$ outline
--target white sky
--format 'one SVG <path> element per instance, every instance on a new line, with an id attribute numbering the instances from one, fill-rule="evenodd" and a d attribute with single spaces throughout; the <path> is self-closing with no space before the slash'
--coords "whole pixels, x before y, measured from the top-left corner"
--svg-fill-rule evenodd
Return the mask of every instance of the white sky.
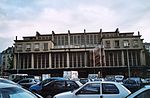
<path id="1" fill-rule="evenodd" d="M 150 42 L 150 37 L 149 39 L 150 33 L 149 34 L 150 28 L 150 0 L 0 0 L 0 42 L 1 46 L 0 48 L 0 52 L 4 50 L 8 47 L 13 45 L 15 37 L 17 35 L 20 40 L 24 36 L 34 36 L 36 31 L 38 31 L 42 34 L 46 34 L 50 33 L 50 35 L 52 30 L 54 30 L 56 34 L 57 33 L 66 33 L 70 29 L 71 33 L 76 32 L 83 32 L 83 29 L 86 29 L 87 32 L 94 31 L 99 31 L 100 28 L 104 31 L 115 31 L 117 27 L 118 29 L 119 27 L 120 32 L 135 32 L 135 36 L 139 30 L 144 40 L 144 42 Z"/>

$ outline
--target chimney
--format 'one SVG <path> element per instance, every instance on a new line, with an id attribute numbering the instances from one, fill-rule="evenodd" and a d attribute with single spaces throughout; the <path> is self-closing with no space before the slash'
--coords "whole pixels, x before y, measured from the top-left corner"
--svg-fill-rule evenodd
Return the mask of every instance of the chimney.
<path id="1" fill-rule="evenodd" d="M 70 30 L 68 30 L 68 34 L 70 34 Z"/>
<path id="2" fill-rule="evenodd" d="M 115 32 L 118 33 L 119 33 L 119 29 L 117 28 Z"/>
<path id="3" fill-rule="evenodd" d="M 138 36 L 140 36 L 140 32 L 138 30 Z"/>
<path id="4" fill-rule="evenodd" d="M 84 33 L 86 33 L 86 29 L 84 29 Z"/>
<path id="5" fill-rule="evenodd" d="M 17 41 L 17 37 L 16 35 L 16 39 Z"/>

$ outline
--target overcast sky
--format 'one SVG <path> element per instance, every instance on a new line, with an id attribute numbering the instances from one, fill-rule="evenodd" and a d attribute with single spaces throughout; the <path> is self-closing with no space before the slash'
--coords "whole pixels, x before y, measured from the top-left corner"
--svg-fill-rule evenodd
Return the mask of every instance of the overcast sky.
<path id="1" fill-rule="evenodd" d="M 54 30 L 56 34 L 57 33 L 66 33 L 69 29 L 72 33 L 75 32 L 83 32 L 83 29 L 86 29 L 87 32 L 95 31 L 99 31 L 100 28 L 104 31 L 115 31 L 117 27 L 118 29 L 119 27 L 120 32 L 135 32 L 135 35 L 139 34 L 137 33 L 139 30 L 144 40 L 144 42 L 150 42 L 150 6 L 150 0 L 0 0 L 0 42 L 1 46 L 0 48 L 0 52 L 4 50 L 8 47 L 13 45 L 15 37 L 16 36 L 18 36 L 18 39 L 22 39 L 23 36 L 34 36 L 36 31 L 38 31 L 42 34 L 46 34 L 50 33 L 50 35 L 52 30 Z"/>

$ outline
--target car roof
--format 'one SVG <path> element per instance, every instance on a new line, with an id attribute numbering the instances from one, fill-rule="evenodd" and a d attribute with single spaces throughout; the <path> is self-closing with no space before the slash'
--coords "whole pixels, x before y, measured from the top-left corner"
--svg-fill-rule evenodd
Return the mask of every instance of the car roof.
<path id="1" fill-rule="evenodd" d="M 91 81 L 86 83 L 108 83 L 119 84 L 119 83 L 111 81 Z"/>
<path id="2" fill-rule="evenodd" d="M 7 83 L 0 83 L 0 88 L 4 88 L 15 87 L 19 87 L 19 86 Z"/>
<path id="3" fill-rule="evenodd" d="M 48 80 L 55 79 L 60 80 L 67 80 L 65 78 L 61 77 L 51 77 L 44 80 Z"/>
<path id="4" fill-rule="evenodd" d="M 4 78 L 0 78 L 0 83 L 7 83 L 16 84 L 18 84 L 10 80 Z"/>

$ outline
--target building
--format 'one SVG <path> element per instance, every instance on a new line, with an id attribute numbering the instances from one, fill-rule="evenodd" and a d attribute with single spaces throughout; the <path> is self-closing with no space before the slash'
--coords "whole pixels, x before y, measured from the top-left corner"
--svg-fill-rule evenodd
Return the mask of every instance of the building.
<path id="1" fill-rule="evenodd" d="M 150 54 L 150 43 L 144 43 L 145 49 L 147 49 Z"/>
<path id="2" fill-rule="evenodd" d="M 148 42 L 144 43 L 145 49 L 146 49 L 145 53 L 146 57 L 146 65 L 149 66 L 150 66 L 150 43 L 146 43 Z M 147 68 L 147 74 L 148 72 L 147 76 L 150 77 L 150 67 Z"/>
<path id="3" fill-rule="evenodd" d="M 105 77 L 103 76 L 114 74 L 121 74 L 127 76 L 142 76 L 144 73 L 146 67 L 145 66 L 145 55 L 143 45 L 143 39 L 141 39 L 141 35 L 138 31 L 138 35 L 134 35 L 134 32 L 120 33 L 118 29 L 112 32 L 103 32 L 101 28 L 99 32 L 86 32 L 86 30 L 83 31 L 85 32 L 79 33 L 71 33 L 68 29 L 68 33 L 65 33 L 57 34 L 53 31 L 52 30 L 52 34 L 41 34 L 37 31 L 35 36 L 31 36 L 23 37 L 23 40 L 18 40 L 16 36 L 15 43 L 14 64 L 14 68 L 13 70 L 9 70 L 10 73 L 24 73 L 36 75 L 46 74 L 50 74 L 53 76 L 61 76 L 63 75 L 63 71 L 70 70 L 78 71 L 80 77 L 87 77 L 87 75 L 93 73 L 97 73 L 101 75 L 99 76 Z"/>
<path id="4" fill-rule="evenodd" d="M 8 47 L 6 50 L 2 51 L 1 56 L 1 65 L 2 71 L 7 70 L 13 67 L 13 55 L 14 51 L 12 50 L 15 48 L 11 47 Z M 3 74 L 3 73 L 2 72 L 2 74 Z"/>

